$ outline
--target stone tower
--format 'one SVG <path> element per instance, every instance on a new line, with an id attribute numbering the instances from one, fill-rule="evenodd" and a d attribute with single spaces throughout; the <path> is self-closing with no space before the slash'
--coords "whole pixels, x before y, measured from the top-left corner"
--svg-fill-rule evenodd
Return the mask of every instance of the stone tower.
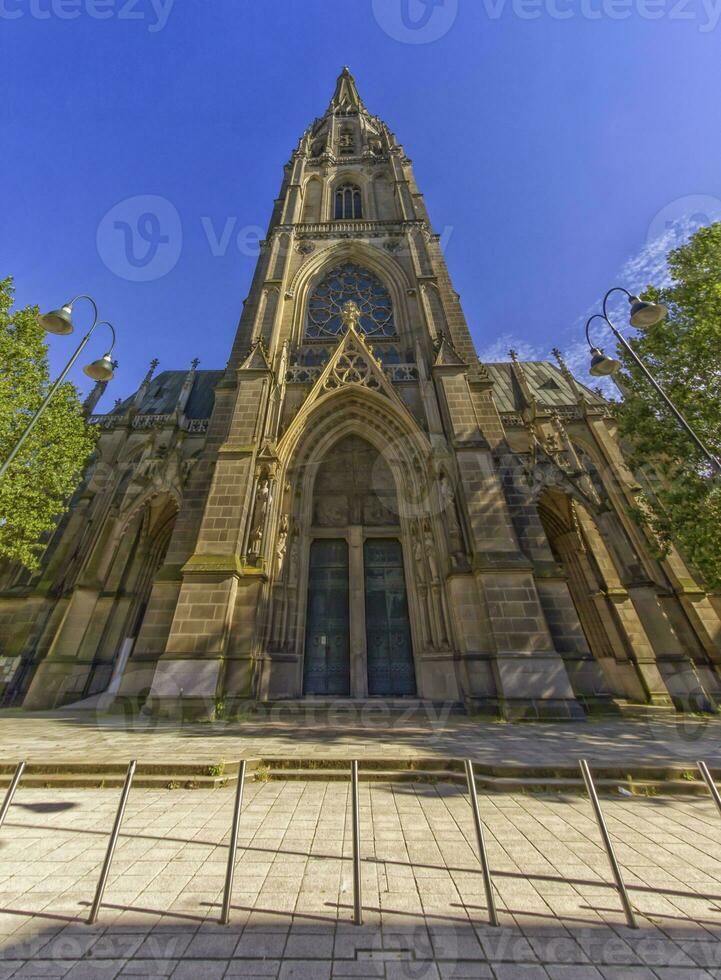
<path id="1" fill-rule="evenodd" d="M 44 585 L 16 579 L 14 605 L 0 608 L 23 632 L 10 653 L 30 665 L 18 690 L 28 706 L 47 706 L 108 689 L 113 697 L 138 701 L 162 713 L 212 714 L 221 700 L 226 711 L 249 699 L 413 698 L 460 703 L 514 717 L 583 717 L 584 710 L 625 701 L 713 707 L 719 696 L 719 614 L 676 553 L 659 563 L 625 512 L 634 491 L 604 400 L 576 382 L 562 361 L 481 365 L 408 157 L 386 124 L 367 110 L 346 67 L 326 111 L 304 133 L 288 164 L 224 372 L 166 372 L 108 415 L 93 418 L 103 429 L 98 460 L 123 476 L 100 485 L 97 460 L 68 520 L 96 515 L 92 538 L 71 556 L 66 523 L 49 549 Z M 43 628 L 27 623 L 41 605 Z M 134 547 L 126 527 L 138 528 Z"/>

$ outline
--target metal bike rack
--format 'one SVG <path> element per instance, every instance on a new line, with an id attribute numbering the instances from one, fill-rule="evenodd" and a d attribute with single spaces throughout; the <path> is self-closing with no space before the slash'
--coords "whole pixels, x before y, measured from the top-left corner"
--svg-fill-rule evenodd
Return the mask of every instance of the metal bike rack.
<path id="1" fill-rule="evenodd" d="M 630 902 L 619 864 L 616 857 L 597 794 L 590 769 L 586 760 L 582 759 L 579 763 L 586 787 L 593 806 L 596 818 L 601 834 L 615 882 L 616 887 L 620 895 L 628 926 L 634 929 L 638 927 Z"/>
<path id="2" fill-rule="evenodd" d="M 138 761 L 132 760 L 128 767 L 124 784 L 109 842 L 91 910 L 86 924 L 94 924 L 97 920 L 109 874 L 132 782 Z"/>
<path id="3" fill-rule="evenodd" d="M 483 877 L 490 926 L 498 926 L 499 924 L 495 902 L 492 879 L 486 850 L 483 827 L 480 815 L 474 770 L 472 760 L 465 760 L 465 771 L 471 807 L 473 815 L 479 855 Z"/>
<path id="4" fill-rule="evenodd" d="M 353 886 L 354 908 L 354 923 L 362 926 L 361 862 L 360 853 L 360 818 L 359 795 L 358 762 L 352 760 L 351 767 L 352 797 L 353 847 Z"/>
<path id="5" fill-rule="evenodd" d="M 720 813 L 721 813 L 721 794 L 716 786 L 709 770 L 705 762 L 701 761 L 696 763 L 699 770 Z"/>
<path id="6" fill-rule="evenodd" d="M 228 853 L 224 895 L 220 923 L 227 926 L 230 921 L 230 913 L 239 828 L 246 770 L 246 761 L 242 759 L 239 763 L 238 781 L 237 785 Z"/>
<path id="7" fill-rule="evenodd" d="M 21 761 L 17 766 L 12 780 L 5 795 L 0 812 L 0 828 L 1 828 L 11 805 L 16 791 L 26 766 L 26 761 Z"/>

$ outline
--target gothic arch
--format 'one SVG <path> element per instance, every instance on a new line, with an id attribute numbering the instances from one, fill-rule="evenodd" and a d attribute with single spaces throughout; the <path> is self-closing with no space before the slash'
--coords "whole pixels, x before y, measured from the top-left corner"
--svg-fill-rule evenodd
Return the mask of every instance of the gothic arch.
<path id="1" fill-rule="evenodd" d="M 303 189 L 303 198 L 301 223 L 315 223 L 321 221 L 321 213 L 323 193 L 323 184 L 318 176 L 314 175 L 306 179 Z"/>
<path id="2" fill-rule="evenodd" d="M 88 696 L 106 691 L 115 679 L 119 680 L 141 626 L 155 577 L 164 561 L 178 514 L 178 501 L 170 491 L 160 491 L 148 494 L 123 514 L 113 531 L 112 544 L 103 549 L 113 557 L 103 577 L 105 592 L 115 594 L 112 606 L 104 621 L 86 681 L 83 696 Z"/>
<path id="3" fill-rule="evenodd" d="M 357 186 L 360 191 L 362 204 L 362 219 L 366 221 L 371 214 L 369 180 L 367 175 L 357 170 L 344 169 L 335 174 L 329 186 L 326 221 L 335 221 L 335 191 L 344 184 L 352 184 Z"/>
<path id="4" fill-rule="evenodd" d="M 441 569 L 448 563 L 446 540 L 436 496 L 437 488 L 432 477 L 431 447 L 424 434 L 405 419 L 385 397 L 375 392 L 348 387 L 330 393 L 319 400 L 305 420 L 296 420 L 278 447 L 281 466 L 278 483 L 286 488 L 281 498 L 274 523 L 290 529 L 287 585 L 291 585 L 291 595 L 279 581 L 275 601 L 284 609 L 279 618 L 278 605 L 270 612 L 273 619 L 283 618 L 290 624 L 288 640 L 298 657 L 297 690 L 301 687 L 302 656 L 306 625 L 309 567 L 314 525 L 314 497 L 318 473 L 338 445 L 349 437 L 355 437 L 373 449 L 384 464 L 379 472 L 391 472 L 398 523 L 391 522 L 401 546 L 407 594 L 412 645 L 419 693 L 423 694 L 423 672 L 417 655 L 430 648 L 448 649 L 450 640 L 444 588 L 435 573 L 429 573 L 423 556 L 426 546 Z"/>
<path id="5" fill-rule="evenodd" d="M 357 419 L 367 436 L 383 453 L 393 448 L 399 455 L 399 461 L 416 469 L 421 463 L 426 473 L 430 464 L 431 446 L 427 437 L 407 410 L 400 402 L 396 404 L 386 395 L 365 387 L 349 385 L 321 394 L 309 404 L 307 399 L 278 444 L 277 450 L 282 467 L 287 468 L 307 456 L 307 447 L 333 433 L 349 419 Z"/>
<path id="6" fill-rule="evenodd" d="M 344 261 L 351 261 L 366 268 L 379 278 L 390 294 L 399 338 L 410 344 L 412 340 L 407 298 L 411 285 L 403 269 L 397 261 L 377 248 L 360 241 L 344 241 L 329 246 L 310 256 L 298 269 L 289 288 L 289 294 L 294 300 L 292 327 L 292 339 L 299 344 L 302 340 L 307 304 L 313 289 L 331 269 Z"/>

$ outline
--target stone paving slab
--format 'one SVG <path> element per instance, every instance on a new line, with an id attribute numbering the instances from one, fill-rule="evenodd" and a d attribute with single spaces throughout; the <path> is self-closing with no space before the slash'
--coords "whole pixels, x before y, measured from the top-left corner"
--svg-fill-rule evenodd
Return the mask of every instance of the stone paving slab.
<path id="1" fill-rule="evenodd" d="M 444 758 L 472 758 L 480 763 L 548 766 L 573 765 L 584 755 L 597 764 L 642 765 L 694 763 L 703 758 L 711 767 L 721 767 L 721 719 L 679 715 L 668 720 L 612 720 L 559 723 L 494 723 L 450 714 L 439 707 L 429 706 L 421 716 L 394 715 L 381 705 L 361 709 L 341 708 L 329 711 L 284 707 L 268 719 L 186 725 L 83 712 L 28 713 L 16 710 L 0 710 L 0 739 L 6 761 L 23 758 L 33 762 L 121 762 L 133 757 L 145 762 L 176 762 L 212 764 L 222 759 L 256 758 L 277 759 L 308 758 L 339 759 L 439 757 Z"/>
<path id="2" fill-rule="evenodd" d="M 584 799 L 539 795 L 481 795 L 480 803 L 501 920 L 498 930 L 488 925 L 470 809 L 463 789 L 451 784 L 361 784 L 361 835 L 364 925 L 353 926 L 349 787 L 339 782 L 249 782 L 245 792 L 230 927 L 218 925 L 234 793 L 229 788 L 205 792 L 132 790 L 98 925 L 85 926 L 119 793 L 105 790 L 19 790 L 0 835 L 0 977 L 113 978 L 117 977 L 230 978 L 293 978 L 367 977 L 404 980 L 486 977 L 496 980 L 708 980 L 721 977 L 721 818 L 710 800 L 663 797 L 605 800 L 606 816 L 640 924 L 636 932 L 626 926 L 589 805 Z"/>

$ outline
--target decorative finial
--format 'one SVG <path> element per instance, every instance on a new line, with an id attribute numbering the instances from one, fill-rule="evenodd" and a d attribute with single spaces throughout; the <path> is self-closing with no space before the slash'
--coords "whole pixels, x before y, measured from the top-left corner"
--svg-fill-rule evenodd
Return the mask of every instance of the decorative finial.
<path id="1" fill-rule="evenodd" d="M 191 371 L 195 372 L 197 369 L 200 362 L 199 358 L 194 358 L 191 362 Z"/>
<path id="2" fill-rule="evenodd" d="M 579 386 L 577 381 L 558 348 L 553 348 L 551 352 L 558 364 L 561 372 L 563 376 L 570 386 L 578 404 L 580 404 L 586 400 L 582 390 Z"/>
<path id="3" fill-rule="evenodd" d="M 518 353 L 513 348 L 509 349 L 508 353 L 510 357 L 513 362 L 518 362 Z"/>
<path id="4" fill-rule="evenodd" d="M 157 358 L 153 358 L 149 365 L 149 369 L 147 373 L 143 382 L 143 385 L 148 385 L 152 379 L 154 373 L 158 366 L 160 362 Z"/>
<path id="5" fill-rule="evenodd" d="M 561 370 L 565 373 L 569 370 L 567 365 L 560 350 L 556 347 L 554 347 L 551 352 L 552 355 L 556 360 Z"/>

